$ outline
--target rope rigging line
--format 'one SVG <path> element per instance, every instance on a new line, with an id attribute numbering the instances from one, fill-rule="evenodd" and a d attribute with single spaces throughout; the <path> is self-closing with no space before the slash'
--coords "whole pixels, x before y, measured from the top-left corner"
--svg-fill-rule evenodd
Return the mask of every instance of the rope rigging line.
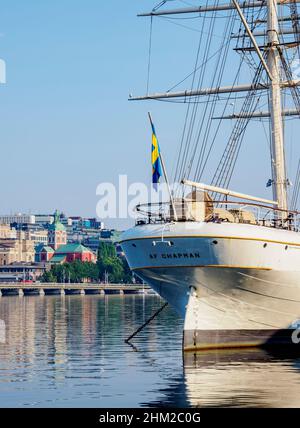
<path id="1" fill-rule="evenodd" d="M 248 93 L 242 106 L 240 117 L 235 124 L 230 137 L 224 151 L 216 170 L 212 180 L 212 185 L 223 187 L 228 187 L 232 177 L 238 157 L 241 148 L 242 140 L 251 117 L 251 115 L 254 111 L 259 103 L 260 97 L 256 98 L 256 103 L 254 95 L 257 92 L 251 89 Z M 253 80 L 253 84 L 256 85 L 261 79 L 263 68 L 261 63 L 257 69 Z M 259 15 L 255 18 L 252 14 L 252 20 L 253 24 L 252 31 L 257 24 Z M 222 196 L 218 195 L 213 195 L 214 198 L 221 200 Z M 242 46 L 245 47 L 244 40 L 242 41 Z M 249 14 L 248 19 L 249 21 Z"/>
<path id="2" fill-rule="evenodd" d="M 190 160 L 190 156 L 189 155 L 196 121 L 198 109 L 199 109 L 199 105 L 193 105 L 187 136 L 184 156 L 182 161 L 178 179 L 179 180 L 185 175 L 184 170 L 185 171 Z M 209 34 L 206 40 L 204 52 L 204 61 L 206 62 L 209 56 L 212 39 L 215 23 L 215 19 L 210 21 L 209 26 Z M 198 80 L 197 89 L 200 89 L 203 85 L 206 69 L 202 68 L 199 74 Z M 216 17 L 216 11 L 213 16 Z"/>
<path id="3" fill-rule="evenodd" d="M 288 65 L 284 57 L 283 52 L 278 46 L 278 49 L 281 60 L 286 77 L 287 81 L 288 80 L 291 84 L 293 80 L 293 76 L 289 66 Z M 300 94 L 299 87 L 295 86 L 296 85 L 291 85 L 291 92 L 294 103 L 298 113 L 300 116 Z"/>
<path id="4" fill-rule="evenodd" d="M 148 60 L 147 78 L 147 84 L 146 93 L 149 94 L 150 73 L 151 69 L 151 61 L 152 45 L 152 41 L 153 23 L 153 18 L 151 15 L 150 24 L 150 28 L 149 43 Z"/>
<path id="5" fill-rule="evenodd" d="M 296 210 L 298 203 L 300 188 L 300 160 L 299 158 L 296 175 L 293 193 L 292 195 L 291 206 L 291 210 Z"/>
<path id="6" fill-rule="evenodd" d="M 168 2 L 171 1 L 175 1 L 173 0 L 162 0 L 160 3 L 153 7 L 152 12 L 154 12 L 161 8 L 163 6 Z"/>
<path id="7" fill-rule="evenodd" d="M 180 158 L 178 163 L 181 162 L 180 167 L 177 171 L 176 180 L 181 180 L 191 160 L 190 152 L 191 154 L 192 141 L 195 130 L 195 126 L 199 105 L 194 105 L 192 109 L 188 112 L 190 113 L 188 117 L 189 123 L 188 129 L 185 138 L 185 144 L 184 157 Z M 217 14 L 214 12 L 213 16 L 208 25 L 208 36 L 203 44 L 204 44 L 204 48 L 202 48 L 203 54 L 203 63 L 206 64 L 210 55 L 210 51 L 212 47 L 212 38 L 214 34 L 214 29 L 215 27 Z M 202 67 L 200 71 L 198 79 L 197 89 L 203 88 L 203 84 L 206 74 L 206 67 Z M 206 29 L 205 28 L 205 19 L 203 22 L 202 30 Z M 216 0 L 214 4 L 215 6 L 219 3 Z"/>
<path id="8" fill-rule="evenodd" d="M 294 187 L 292 194 L 291 203 L 291 210 L 295 210 L 298 204 L 299 195 L 300 189 L 300 159 L 297 168 L 295 180 Z M 293 78 L 293 74 L 286 58 L 285 58 L 283 50 L 278 46 L 278 50 L 280 57 L 281 61 L 283 70 L 285 74 L 286 81 L 292 82 Z M 291 86 L 291 91 L 292 98 L 298 114 L 300 117 L 300 92 L 298 86 Z M 294 3 L 294 8 L 291 7 L 294 13 L 291 13 L 292 19 L 296 19 L 298 24 L 299 17 L 297 13 L 297 8 Z M 298 26 L 294 25 L 293 24 L 294 34 L 297 30 L 294 29 Z M 299 44 L 296 49 L 299 56 Z M 299 40 L 299 34 L 297 38 L 296 33 L 297 40 Z"/>
<path id="9" fill-rule="evenodd" d="M 185 117 L 184 125 L 180 144 L 180 148 L 175 171 L 174 179 L 175 183 L 178 176 L 178 171 L 180 167 L 180 164 L 181 154 L 184 149 L 184 138 L 186 131 L 188 120 L 190 109 L 190 108 L 192 104 L 189 99 L 187 110 Z M 200 52 L 200 50 L 202 42 L 203 33 L 201 33 L 200 36 L 199 40 L 198 47 L 195 64 L 193 72 L 193 76 L 192 80 L 191 89 L 193 88 L 196 75 L 198 60 Z"/>
<path id="10" fill-rule="evenodd" d="M 213 136 L 211 136 L 212 126 L 212 120 L 219 98 L 219 94 L 211 94 L 207 96 L 204 108 L 201 112 L 200 120 L 197 119 L 199 115 L 198 109 L 198 105 L 191 107 L 192 99 L 188 99 L 188 106 L 184 125 L 184 129 L 175 174 L 175 181 L 189 177 L 194 169 L 194 180 L 199 181 L 207 164 L 217 137 L 221 124 L 221 119 L 219 122 Z M 236 20 L 236 14 L 232 13 L 227 19 L 226 26 L 222 39 L 227 41 L 226 45 L 223 49 L 219 49 L 213 55 L 209 55 L 210 51 L 212 35 L 215 26 L 216 14 L 212 18 L 208 33 L 204 50 L 203 60 L 202 64 L 206 64 L 208 59 L 220 52 L 217 58 L 211 82 L 211 87 L 218 87 L 222 80 L 228 54 L 231 36 Z M 245 97 L 239 97 L 234 92 L 234 95 L 230 92 L 226 100 L 225 109 L 233 98 L 244 98 L 243 111 L 249 114 L 253 106 L 249 99 L 249 95 Z M 234 166 L 236 161 L 236 156 L 239 152 L 239 145 L 234 150 L 234 144 L 232 144 L 227 152 L 228 157 L 223 159 L 229 162 L 230 167 Z M 264 11 L 262 7 L 257 13 L 247 13 L 248 19 L 251 23 L 251 30 L 255 29 L 259 24 L 259 18 Z M 228 180 L 232 175 L 231 169 L 220 169 L 220 164 L 217 172 L 221 172 L 219 179 Z M 235 138 L 238 143 L 238 135 L 242 136 L 244 132 L 244 127 L 239 124 L 243 121 L 237 121 Z M 197 89 L 202 87 L 206 71 L 203 67 L 199 73 Z M 242 63 L 241 59 L 234 81 L 233 87 L 239 78 L 240 71 Z M 244 46 L 246 38 L 244 32 L 242 39 Z M 202 35 L 204 32 L 205 26 L 203 24 L 202 29 Z M 195 77 L 196 70 L 194 69 L 193 76 Z M 200 139 L 203 143 L 199 146 Z M 246 55 L 244 52 L 242 58 Z"/>
<path id="11" fill-rule="evenodd" d="M 256 99 L 256 103 L 254 103 L 256 90 L 250 90 L 243 104 L 240 117 L 236 122 L 222 156 L 212 179 L 212 184 L 219 187 L 228 187 L 233 173 L 240 150 L 243 137 L 251 117 L 251 113 L 253 113 L 259 101 L 259 98 Z M 259 65 L 253 84 L 254 86 L 259 82 L 263 69 L 262 63 Z M 219 198 L 216 200 L 221 200 L 222 196 L 214 195 L 214 197 Z"/>
<path id="12" fill-rule="evenodd" d="M 213 148 L 217 139 L 221 126 L 222 122 L 221 118 L 218 122 L 216 129 L 214 134 L 208 151 L 206 155 L 206 157 L 203 163 L 202 168 L 203 169 L 199 170 L 198 174 L 195 178 L 195 181 L 201 181 L 202 176 L 206 167 Z M 224 115 L 228 107 L 230 101 L 235 100 L 236 102 L 237 98 L 236 94 L 232 99 L 231 96 L 232 93 L 230 93 L 229 97 L 227 97 L 225 105 L 222 112 L 221 117 Z M 243 61 L 240 61 L 240 64 L 237 71 L 235 79 L 232 85 L 232 88 L 238 81 L 239 76 L 241 68 L 242 62 Z M 244 95 L 241 99 L 245 99 Z"/>
<path id="13" fill-rule="evenodd" d="M 188 75 L 180 81 L 168 89 L 166 92 L 170 92 L 171 91 L 187 80 L 190 77 L 201 68 L 203 67 L 212 59 L 223 50 L 226 46 L 230 44 L 230 40 L 226 40 L 228 41 L 224 41 L 224 42 L 219 49 L 210 56 L 207 61 L 203 62 L 198 66 L 196 70 L 195 69 Z"/>
<path id="14" fill-rule="evenodd" d="M 191 151 L 190 159 L 188 164 L 186 165 L 186 169 L 183 174 L 183 177 L 187 177 L 190 176 L 191 170 L 194 162 L 196 158 L 196 154 L 197 150 L 204 124 L 206 121 L 207 127 L 210 123 L 210 118 L 214 109 L 215 103 L 218 96 L 216 95 L 209 95 L 207 101 L 208 101 L 204 108 L 204 110 L 202 113 L 202 117 L 198 125 L 198 129 L 196 130 L 196 134 L 193 147 Z M 220 84 L 220 77 L 218 80 L 217 75 L 222 55 L 224 50 L 219 56 L 215 65 L 214 70 L 211 86 L 216 86 L 217 88 Z M 201 154 L 205 148 L 206 142 L 205 137 L 201 146 L 200 153 L 200 157 L 201 159 Z M 208 114 L 209 106 L 210 104 L 210 115 Z M 222 73 L 220 71 L 219 78 Z M 210 102 L 212 98 L 212 104 Z M 216 79 L 218 81 L 215 83 Z M 207 115 L 209 116 L 207 120 Z"/>
<path id="15" fill-rule="evenodd" d="M 197 137 L 196 138 L 194 151 L 192 155 L 192 160 L 196 157 L 196 152 L 201 136 L 202 130 L 204 129 L 204 134 L 202 138 L 203 142 L 201 146 L 200 151 L 197 162 L 194 175 L 194 179 L 197 180 L 197 177 L 205 156 L 210 134 L 212 125 L 212 118 L 214 114 L 219 98 L 218 93 L 209 97 L 209 102 L 211 97 L 214 101 L 211 103 L 210 108 L 208 114 L 207 113 L 209 104 L 207 104 L 201 121 L 199 125 Z M 226 63 L 229 48 L 229 44 L 224 50 L 218 59 L 213 80 L 212 85 L 219 87 L 221 83 Z M 231 16 L 231 24 L 227 26 L 227 27 L 224 33 L 224 37 L 226 39 L 227 33 L 231 33 L 234 23 Z M 186 176 L 189 176 L 192 166 L 192 161 L 189 169 L 186 173 Z M 206 122 L 206 126 L 204 127 L 204 119 Z M 208 116 L 207 121 L 206 116 Z"/>
<path id="16" fill-rule="evenodd" d="M 182 135 L 180 145 L 179 153 L 176 166 L 174 178 L 175 183 L 180 177 L 180 172 L 182 168 L 182 157 L 184 160 L 187 149 L 187 144 L 188 138 L 185 142 L 185 137 L 187 132 L 189 116 L 190 116 L 191 107 L 193 112 L 196 106 L 188 100 L 188 106 L 186 112 L 185 118 Z M 191 91 L 194 87 L 194 85 L 196 78 L 196 74 L 198 66 L 198 62 L 201 49 L 202 46 L 204 30 L 206 21 L 204 16 L 204 20 L 202 24 L 201 31 L 199 38 L 197 53 L 196 58 L 191 86 Z M 208 0 L 206 4 L 208 4 Z"/>
<path id="17" fill-rule="evenodd" d="M 297 48 L 298 55 L 300 58 L 300 49 L 299 45 L 300 39 L 300 27 L 298 9 L 295 0 L 291 1 L 289 6 L 290 8 L 291 17 L 292 21 L 292 26 L 294 33 L 295 39 L 296 39 L 298 43 Z"/>
<path id="18" fill-rule="evenodd" d="M 210 136 L 212 125 L 212 119 L 215 113 L 216 107 L 219 100 L 218 94 L 213 95 L 213 102 L 210 107 L 208 118 L 204 132 L 203 141 L 195 171 L 194 178 L 195 182 L 199 180 L 203 167 L 205 167 L 208 156 L 204 157 L 206 156 L 208 143 Z M 219 59 L 219 73 L 217 77 L 216 87 L 220 86 L 223 76 L 230 46 L 228 45 L 224 50 L 222 55 Z M 234 14 L 232 10 L 232 12 L 229 24 L 225 33 L 224 36 L 226 39 L 227 34 L 232 32 L 234 24 Z M 216 133 L 212 140 L 208 149 L 208 153 L 210 153 L 215 141 Z M 197 139 L 197 146 L 200 139 L 202 127 L 202 123 L 200 127 Z M 230 94 L 228 95 L 226 106 L 228 103 L 230 98 Z M 237 75 L 239 74 L 240 68 L 239 66 L 238 70 Z"/>

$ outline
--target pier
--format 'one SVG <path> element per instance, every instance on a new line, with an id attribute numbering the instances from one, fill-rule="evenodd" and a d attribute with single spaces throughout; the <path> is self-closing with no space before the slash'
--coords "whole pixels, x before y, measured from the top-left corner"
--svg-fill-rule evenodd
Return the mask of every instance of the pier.
<path id="1" fill-rule="evenodd" d="M 30 284 L 8 283 L 0 283 L 0 296 L 26 296 L 37 295 L 41 296 L 50 295 L 102 295 L 119 294 L 119 295 L 147 293 L 152 292 L 150 287 L 146 285 L 134 284 L 100 284 L 78 283 L 34 283 Z"/>

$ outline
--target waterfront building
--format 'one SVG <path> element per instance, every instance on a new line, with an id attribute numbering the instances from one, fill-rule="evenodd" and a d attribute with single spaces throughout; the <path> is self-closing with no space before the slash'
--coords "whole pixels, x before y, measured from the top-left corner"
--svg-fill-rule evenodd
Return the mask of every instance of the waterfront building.
<path id="1" fill-rule="evenodd" d="M 0 266 L 0 282 L 17 282 L 23 280 L 31 280 L 35 281 L 39 279 L 44 273 L 44 272 L 50 268 L 49 264 L 43 263 L 12 263 L 14 264 Z"/>

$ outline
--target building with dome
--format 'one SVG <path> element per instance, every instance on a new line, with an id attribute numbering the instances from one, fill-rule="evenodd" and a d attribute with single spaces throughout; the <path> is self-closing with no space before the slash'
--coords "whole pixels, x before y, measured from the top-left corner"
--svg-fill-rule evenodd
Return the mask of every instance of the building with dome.
<path id="1" fill-rule="evenodd" d="M 54 215 L 54 221 L 53 223 L 49 225 L 48 232 L 48 244 L 55 252 L 60 246 L 68 244 L 67 243 L 67 234 L 65 226 L 61 223 L 59 213 L 56 209 L 56 211 Z"/>
<path id="2" fill-rule="evenodd" d="M 56 210 L 54 217 L 54 222 L 48 226 L 48 245 L 40 245 L 36 251 L 36 260 L 39 262 L 64 263 L 66 262 L 71 263 L 77 260 L 84 262 L 91 262 L 96 263 L 97 259 L 97 255 L 93 251 L 78 243 L 72 244 L 67 244 L 67 232 L 65 226 L 61 222 L 59 212 Z"/>

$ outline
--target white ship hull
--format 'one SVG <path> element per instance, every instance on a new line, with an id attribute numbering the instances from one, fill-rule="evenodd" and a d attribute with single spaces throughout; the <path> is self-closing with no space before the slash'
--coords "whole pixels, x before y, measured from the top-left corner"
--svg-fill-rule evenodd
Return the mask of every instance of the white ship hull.
<path id="1" fill-rule="evenodd" d="M 122 238 L 122 246 L 132 269 L 179 312 L 185 318 L 184 331 L 184 349 L 188 350 L 227 347 L 278 345 L 293 344 L 292 337 L 296 321 L 300 319 L 300 234 L 292 231 L 245 224 L 202 222 L 180 222 L 167 224 L 152 224 L 137 226 L 125 232 Z"/>

